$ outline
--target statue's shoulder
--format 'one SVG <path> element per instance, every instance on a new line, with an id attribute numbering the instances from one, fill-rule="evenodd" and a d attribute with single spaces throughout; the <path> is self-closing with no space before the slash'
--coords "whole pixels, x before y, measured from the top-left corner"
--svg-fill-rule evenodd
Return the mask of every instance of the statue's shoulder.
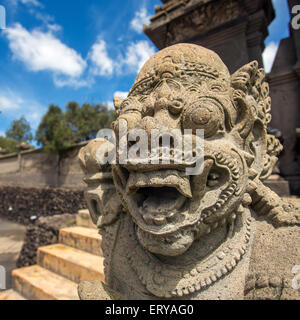
<path id="1" fill-rule="evenodd" d="M 300 229 L 298 225 L 290 225 L 281 221 L 280 226 L 269 223 L 266 220 L 258 219 L 257 223 L 257 227 L 253 244 L 250 262 L 249 274 L 246 281 L 245 299 L 295 299 L 300 300 L 300 291 L 299 287 L 300 261 Z M 298 209 L 296 204 L 296 211 L 290 212 L 291 216 L 297 216 Z"/>

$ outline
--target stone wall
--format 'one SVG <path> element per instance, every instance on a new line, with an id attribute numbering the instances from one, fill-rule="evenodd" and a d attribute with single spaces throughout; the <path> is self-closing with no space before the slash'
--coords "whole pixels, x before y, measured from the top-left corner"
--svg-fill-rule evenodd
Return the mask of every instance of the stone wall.
<path id="1" fill-rule="evenodd" d="M 32 224 L 34 221 L 33 217 L 51 216 L 59 214 L 63 214 L 67 213 L 74 214 L 78 212 L 78 210 L 86 208 L 85 201 L 83 195 L 83 191 L 79 190 L 70 190 L 58 188 L 30 188 L 6 186 L 0 188 L 0 216 L 9 220 L 26 225 Z"/>
<path id="2" fill-rule="evenodd" d="M 17 261 L 17 267 L 19 268 L 36 264 L 37 250 L 39 247 L 48 245 L 53 244 L 58 242 L 59 233 L 59 229 L 65 227 L 70 227 L 76 223 L 76 215 L 68 214 L 64 214 L 62 215 L 57 215 L 49 217 L 40 217 L 34 224 L 27 227 L 25 241 Z"/>
<path id="3" fill-rule="evenodd" d="M 24 151 L 18 154 L 13 154 L 2 156 L 0 156 L 0 186 L 11 186 L 34 187 L 55 187 L 71 189 L 83 190 L 84 186 L 83 175 L 77 159 L 77 156 L 80 148 L 87 143 L 85 142 L 73 146 L 66 151 L 63 156 L 59 157 L 58 155 L 45 153 L 42 149 L 28 151 Z"/>

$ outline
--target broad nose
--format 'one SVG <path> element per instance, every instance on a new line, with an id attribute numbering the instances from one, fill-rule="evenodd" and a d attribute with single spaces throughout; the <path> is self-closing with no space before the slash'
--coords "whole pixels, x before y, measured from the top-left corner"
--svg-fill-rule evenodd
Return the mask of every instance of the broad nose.
<path id="1" fill-rule="evenodd" d="M 154 140 L 158 142 L 158 145 L 155 147 L 162 147 L 165 145 L 169 145 L 172 150 L 177 143 L 173 141 L 182 141 L 181 133 L 181 129 L 177 127 L 177 125 L 171 126 L 169 120 L 164 121 L 162 117 L 155 116 L 153 117 L 145 117 L 140 121 L 139 125 L 139 129 L 143 129 L 147 134 L 148 140 L 148 144 L 150 147 Z"/>

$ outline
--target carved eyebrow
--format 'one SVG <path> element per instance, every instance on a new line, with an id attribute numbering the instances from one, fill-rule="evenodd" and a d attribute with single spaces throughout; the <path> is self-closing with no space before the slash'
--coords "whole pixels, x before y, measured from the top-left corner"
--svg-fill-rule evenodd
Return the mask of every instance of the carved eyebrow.
<path id="1" fill-rule="evenodd" d="M 211 68 L 204 65 L 199 65 L 195 68 L 194 66 L 189 66 L 190 68 L 186 66 L 181 69 L 185 72 L 185 75 L 178 78 L 184 79 L 187 77 L 196 76 L 204 80 L 203 78 L 209 78 L 215 80 L 219 79 L 219 73 L 215 70 Z M 135 84 L 130 91 L 128 96 L 138 94 L 146 90 L 149 90 L 154 89 L 156 82 L 154 79 L 155 74 L 153 74 L 149 76 L 142 79 Z"/>
<path id="2" fill-rule="evenodd" d="M 129 93 L 129 95 L 133 95 L 140 92 L 145 90 L 150 89 L 152 88 L 154 83 L 153 79 L 154 73 L 153 76 L 151 76 L 144 78 L 135 84 L 132 88 Z"/>

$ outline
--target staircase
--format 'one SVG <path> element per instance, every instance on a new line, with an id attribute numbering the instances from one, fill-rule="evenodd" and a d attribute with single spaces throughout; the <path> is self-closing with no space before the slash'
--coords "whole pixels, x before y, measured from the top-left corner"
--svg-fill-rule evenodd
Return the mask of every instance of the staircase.
<path id="1" fill-rule="evenodd" d="M 16 269 L 12 271 L 12 275 L 13 289 L 0 292 L 0 300 L 78 300 L 77 287 L 78 283 L 82 280 L 104 280 L 103 261 L 103 257 L 100 245 L 101 243 L 101 238 L 96 228 L 89 228 L 77 225 L 77 226 L 60 229 L 59 234 L 59 243 L 46 246 L 39 248 L 37 254 L 37 264 L 32 266 Z M 77 222 L 87 219 L 81 217 L 87 214 L 82 212 L 78 216 Z"/>

